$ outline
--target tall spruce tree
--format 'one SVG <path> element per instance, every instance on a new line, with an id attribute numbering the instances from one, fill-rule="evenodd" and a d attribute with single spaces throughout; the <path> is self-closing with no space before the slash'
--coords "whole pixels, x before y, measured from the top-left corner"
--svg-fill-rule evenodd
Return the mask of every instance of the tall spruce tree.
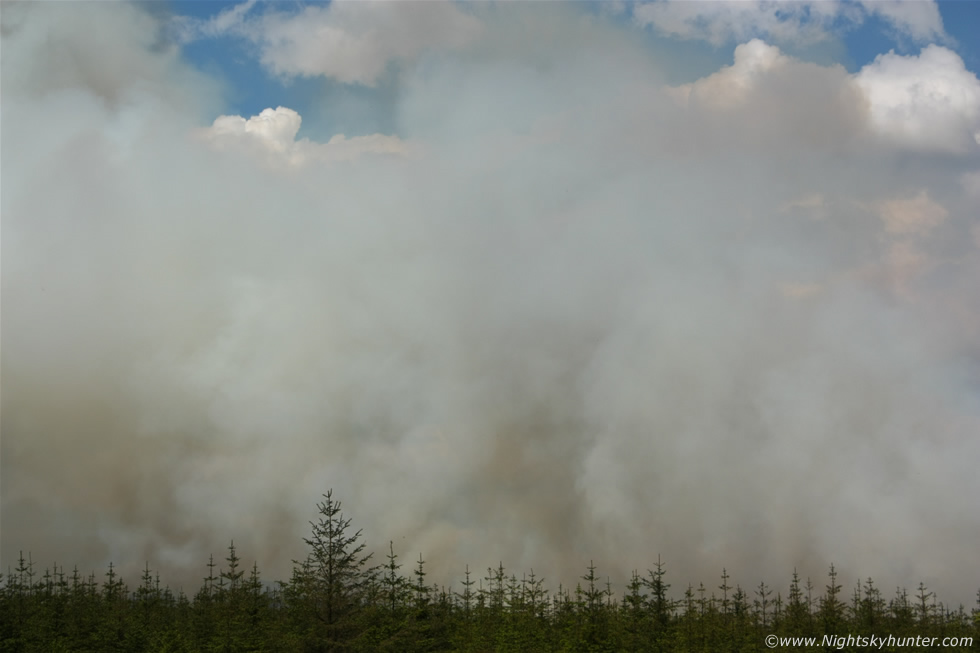
<path id="1" fill-rule="evenodd" d="M 825 588 L 825 593 L 820 602 L 819 617 L 823 630 L 823 635 L 834 636 L 842 632 L 844 619 L 846 615 L 845 610 L 846 604 L 839 599 L 842 586 L 838 583 L 836 567 L 831 563 L 828 575 L 829 584 Z"/>
<path id="2" fill-rule="evenodd" d="M 329 648 L 334 648 L 333 643 L 347 638 L 343 622 L 360 604 L 366 585 L 376 570 L 366 566 L 373 554 L 364 554 L 365 544 L 360 542 L 362 531 L 358 530 L 351 535 L 351 519 L 345 517 L 341 510 L 341 502 L 334 499 L 331 488 L 323 497 L 323 501 L 317 504 L 320 519 L 311 522 L 312 536 L 303 540 L 311 548 L 308 569 L 314 616 L 326 627 L 324 633 Z"/>
<path id="3" fill-rule="evenodd" d="M 812 627 L 812 616 L 810 612 L 809 601 L 800 585 L 798 570 L 794 569 L 787 602 L 783 633 L 795 636 L 813 636 Z"/>
<path id="4" fill-rule="evenodd" d="M 398 557 L 393 550 L 393 541 L 389 541 L 389 548 L 388 561 L 383 568 L 383 575 L 381 579 L 385 604 L 390 616 L 394 617 L 404 604 L 407 590 L 407 580 L 397 572 L 403 566 L 397 562 Z"/>

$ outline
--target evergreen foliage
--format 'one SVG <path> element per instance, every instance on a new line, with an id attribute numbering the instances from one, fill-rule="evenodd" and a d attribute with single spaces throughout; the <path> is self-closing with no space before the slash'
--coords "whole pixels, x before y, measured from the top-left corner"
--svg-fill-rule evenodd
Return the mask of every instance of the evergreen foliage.
<path id="1" fill-rule="evenodd" d="M 950 607 L 920 582 L 912 599 L 903 587 L 888 601 L 870 577 L 853 585 L 850 602 L 841 599 L 844 589 L 832 565 L 822 595 L 815 596 L 813 583 L 793 570 L 785 596 L 764 581 L 747 593 L 723 568 L 716 594 L 702 584 L 687 584 L 680 599 L 672 598 L 665 563 L 659 557 L 645 575 L 633 571 L 620 597 L 591 560 L 572 590 L 560 583 L 553 593 L 532 570 L 519 576 L 500 563 L 476 580 L 467 566 L 458 589 L 430 586 L 422 554 L 409 575 L 403 575 L 391 541 L 384 565 L 370 568 L 371 555 L 329 491 L 317 505 L 319 516 L 308 539 L 309 556 L 294 565 L 290 579 L 269 585 L 262 581 L 257 562 L 246 566 L 232 540 L 220 568 L 211 555 L 201 587 L 191 597 L 164 586 L 147 561 L 132 592 L 111 562 L 101 579 L 56 565 L 39 571 L 30 555 L 20 554 L 16 566 L 0 576 L 0 651 L 22 652 L 49 651 L 243 652 L 384 651 L 660 651 L 665 652 L 766 651 L 765 636 L 817 637 L 816 647 L 780 647 L 786 650 L 864 650 L 854 647 L 824 646 L 823 635 L 878 635 L 972 638 L 969 643 L 943 651 L 980 651 L 980 590 L 974 608 Z"/>

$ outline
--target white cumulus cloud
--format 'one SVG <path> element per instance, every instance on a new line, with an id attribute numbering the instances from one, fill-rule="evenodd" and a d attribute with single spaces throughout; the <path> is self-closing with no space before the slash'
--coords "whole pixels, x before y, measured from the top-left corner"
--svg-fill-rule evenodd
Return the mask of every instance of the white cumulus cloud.
<path id="1" fill-rule="evenodd" d="M 302 119 L 296 111 L 280 106 L 275 109 L 269 108 L 264 110 L 257 116 L 246 119 L 240 116 L 220 116 L 214 122 L 211 129 L 213 135 L 217 137 L 250 135 L 262 142 L 272 149 L 282 151 L 294 144 L 295 137 L 301 126 Z"/>
<path id="2" fill-rule="evenodd" d="M 323 76 L 343 82 L 373 86 L 391 62 L 415 60 L 427 51 L 461 48 L 480 34 L 480 22 L 451 2 L 335 2 L 325 5 L 310 5 L 295 13 L 268 11 L 260 15 L 249 15 L 254 3 L 250 1 L 229 9 L 206 21 L 182 21 L 178 28 L 184 40 L 225 35 L 242 36 L 258 46 L 260 62 L 270 71 L 280 76 Z"/>
<path id="3" fill-rule="evenodd" d="M 868 98 L 873 129 L 885 139 L 909 148 L 934 151 L 963 152 L 975 149 L 977 145 L 976 135 L 980 132 L 980 82 L 975 74 L 967 69 L 959 55 L 945 47 L 930 44 L 917 55 L 904 56 L 891 52 L 879 56 L 859 71 L 855 79 Z"/>
<path id="4" fill-rule="evenodd" d="M 295 140 L 303 120 L 295 110 L 280 106 L 275 109 L 267 108 L 258 115 L 246 119 L 241 116 L 222 115 L 218 117 L 209 128 L 202 130 L 201 135 L 219 149 L 237 148 L 258 155 L 271 165 L 285 164 L 298 165 L 314 161 L 342 161 L 351 160 L 367 154 L 383 154 L 402 155 L 409 152 L 408 145 L 396 136 L 376 134 L 348 138 L 343 134 L 334 135 L 327 143 L 316 143 L 306 139 Z"/>
<path id="5" fill-rule="evenodd" d="M 753 92 L 758 81 L 775 68 L 786 64 L 791 60 L 781 53 L 778 47 L 770 45 L 758 39 L 754 39 L 749 42 L 736 46 L 734 54 L 734 63 L 705 78 L 692 83 L 670 89 L 671 95 L 686 105 L 690 101 L 692 93 L 703 102 L 711 106 L 718 107 L 732 106 L 743 101 Z"/>
<path id="6" fill-rule="evenodd" d="M 780 96 L 801 84 L 812 88 L 822 87 L 826 94 L 813 97 L 810 106 L 823 105 L 825 111 L 859 113 L 867 133 L 879 142 L 894 147 L 925 152 L 967 153 L 976 150 L 980 137 L 980 79 L 967 69 L 961 57 L 945 46 L 929 45 L 917 55 L 882 54 L 855 74 L 848 76 L 840 66 L 824 67 L 799 61 L 783 54 L 777 46 L 755 39 L 735 47 L 733 64 L 694 82 L 666 89 L 668 93 L 680 106 L 725 111 L 757 107 L 757 115 L 780 103 Z M 812 122 L 795 121 L 800 130 L 805 131 L 820 122 L 816 117 Z M 780 114 L 770 126 L 774 129 L 789 116 L 784 112 L 775 112 Z"/>
<path id="7" fill-rule="evenodd" d="M 886 0 L 862 0 L 861 5 L 869 14 L 876 15 L 888 23 L 900 34 L 919 42 L 938 41 L 943 41 L 947 40 L 938 4 L 932 1 Z"/>

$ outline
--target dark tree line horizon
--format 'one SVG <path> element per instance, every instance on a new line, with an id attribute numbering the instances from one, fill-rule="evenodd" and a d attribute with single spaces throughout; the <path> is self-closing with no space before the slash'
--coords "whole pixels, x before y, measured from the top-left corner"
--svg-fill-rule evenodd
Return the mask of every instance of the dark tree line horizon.
<path id="1" fill-rule="evenodd" d="M 674 593 L 661 558 L 643 573 L 635 571 L 618 596 L 591 560 L 573 584 L 549 589 L 533 570 L 516 575 L 501 563 L 478 576 L 468 568 L 457 588 L 429 584 L 422 554 L 407 569 L 390 543 L 383 561 L 370 554 L 330 490 L 317 505 L 319 519 L 311 524 L 307 558 L 294 561 L 290 579 L 269 584 L 262 579 L 257 563 L 246 569 L 232 540 L 220 566 L 211 555 L 201 585 L 192 595 L 172 591 L 146 564 L 138 585 L 132 591 L 110 562 L 102 579 L 57 566 L 39 572 L 29 554 L 0 576 L 0 651 L 144 651 L 161 652 L 222 651 L 639 651 L 732 652 L 769 650 L 764 637 L 817 637 L 817 647 L 778 647 L 783 650 L 866 650 L 856 646 L 822 646 L 824 635 L 973 638 L 968 645 L 924 650 L 980 651 L 980 589 L 974 608 L 946 605 L 921 582 L 911 594 L 901 586 L 888 595 L 870 578 L 859 581 L 846 593 L 833 564 L 819 585 L 793 571 L 784 591 L 762 582 L 752 589 L 730 584 L 730 574 L 723 568 L 718 586 L 690 583 Z"/>

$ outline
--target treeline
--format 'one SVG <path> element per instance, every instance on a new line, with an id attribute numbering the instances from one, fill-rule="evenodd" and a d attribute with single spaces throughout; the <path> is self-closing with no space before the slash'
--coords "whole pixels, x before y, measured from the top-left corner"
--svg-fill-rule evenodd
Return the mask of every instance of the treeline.
<path id="1" fill-rule="evenodd" d="M 202 585 L 193 596 L 169 590 L 147 566 L 134 590 L 118 574 L 111 563 L 102 578 L 56 567 L 39 572 L 29 557 L 20 556 L 19 563 L 0 578 L 0 651 L 126 651 L 179 652 L 204 651 L 657 651 L 716 652 L 766 651 L 766 637 L 817 637 L 816 646 L 778 645 L 778 650 L 903 650 L 911 648 L 903 638 L 936 637 L 936 644 L 915 650 L 980 651 L 980 591 L 974 609 L 944 605 L 922 584 L 910 595 L 904 588 L 887 597 L 870 578 L 859 583 L 846 595 L 833 565 L 819 587 L 793 573 L 784 593 L 764 583 L 750 589 L 733 584 L 723 569 L 718 585 L 687 585 L 682 592 L 672 592 L 664 564 L 659 560 L 645 573 L 634 572 L 626 588 L 617 595 L 591 562 L 574 584 L 550 589 L 532 571 L 516 576 L 501 564 L 478 575 L 467 570 L 458 588 L 430 585 L 422 556 L 405 570 L 391 546 L 381 562 L 365 553 L 360 531 L 354 531 L 331 492 L 318 504 L 319 518 L 312 526 L 307 559 L 295 562 L 290 580 L 264 583 L 256 564 L 246 570 L 233 541 L 220 565 L 210 558 Z M 895 636 L 892 645 L 862 646 L 858 636 Z M 959 640 L 955 646 L 941 646 L 949 637 Z M 854 635 L 851 642 L 836 637 Z"/>

